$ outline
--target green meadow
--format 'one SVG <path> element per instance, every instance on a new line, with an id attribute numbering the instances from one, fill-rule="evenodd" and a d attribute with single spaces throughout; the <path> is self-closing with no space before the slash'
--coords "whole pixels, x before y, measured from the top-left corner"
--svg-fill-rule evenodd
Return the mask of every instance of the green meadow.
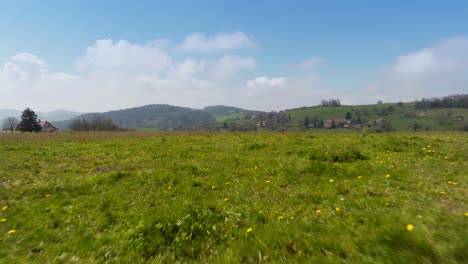
<path id="1" fill-rule="evenodd" d="M 157 132 L 0 134 L 0 263 L 161 263 L 190 262 L 231 263 L 279 263 L 290 262 L 327 263 L 468 263 L 468 207 L 467 198 L 468 150 L 468 134 L 455 132 L 392 133 L 382 134 L 360 133 L 173 133 Z"/>

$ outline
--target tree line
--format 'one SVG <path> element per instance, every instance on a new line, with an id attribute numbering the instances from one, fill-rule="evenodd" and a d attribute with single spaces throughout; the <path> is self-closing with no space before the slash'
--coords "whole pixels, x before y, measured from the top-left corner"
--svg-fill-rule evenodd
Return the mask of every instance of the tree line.
<path id="1" fill-rule="evenodd" d="M 414 104 L 415 108 L 419 109 L 426 108 L 468 108 L 468 94 L 458 94 L 454 95 L 451 95 L 443 97 L 422 98 L 424 99 L 414 101 Z"/>
<path id="2" fill-rule="evenodd" d="M 70 130 L 79 131 L 116 131 L 121 130 L 121 128 L 115 124 L 112 118 L 106 117 L 95 117 L 91 120 L 81 119 L 73 119 L 69 126 Z"/>

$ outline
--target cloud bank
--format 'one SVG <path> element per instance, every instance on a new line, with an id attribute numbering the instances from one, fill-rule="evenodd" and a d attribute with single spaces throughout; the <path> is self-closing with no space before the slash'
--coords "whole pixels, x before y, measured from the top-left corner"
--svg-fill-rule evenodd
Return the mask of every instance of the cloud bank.
<path id="1" fill-rule="evenodd" d="M 440 96 L 468 91 L 468 38 L 460 37 L 448 39 L 395 58 L 390 65 L 376 65 L 376 74 L 372 76 L 362 76 L 362 85 L 354 87 L 347 86 L 345 79 L 342 86 L 331 85 L 320 74 L 322 57 L 305 58 L 298 62 L 284 61 L 285 74 L 294 69 L 290 74 L 273 75 L 259 67 L 264 66 L 250 53 L 255 45 L 253 39 L 240 31 L 209 36 L 199 33 L 189 34 L 181 43 L 172 45 L 164 39 L 139 44 L 123 40 L 102 39 L 85 48 L 82 55 L 73 63 L 75 70 L 71 72 L 50 72 L 46 60 L 37 55 L 25 52 L 14 55 L 0 65 L 0 108 L 22 109 L 28 106 L 41 112 L 60 108 L 81 111 L 102 111 L 143 105 L 164 103 L 198 108 L 215 104 L 224 104 L 263 110 L 276 110 L 317 104 L 324 98 L 340 98 L 344 104 L 374 103 L 378 100 L 391 101 L 405 101 L 430 96 Z M 340 79 L 339 73 L 327 78 Z"/>

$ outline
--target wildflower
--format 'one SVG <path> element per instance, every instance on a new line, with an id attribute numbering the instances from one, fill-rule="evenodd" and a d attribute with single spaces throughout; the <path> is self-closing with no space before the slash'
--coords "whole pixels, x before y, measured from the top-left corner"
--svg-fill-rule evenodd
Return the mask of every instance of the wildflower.
<path id="1" fill-rule="evenodd" d="M 210 187 L 214 190 L 215 188 L 216 190 L 216 186 L 215 186 Z"/>
<path id="2" fill-rule="evenodd" d="M 280 220 L 284 218 L 283 216 L 278 216 L 277 219 Z"/>
<path id="3" fill-rule="evenodd" d="M 388 174 L 384 177 L 389 178 L 392 176 L 389 174 Z"/>
<path id="4" fill-rule="evenodd" d="M 6 218 L 2 218 L 1 220 L 0 218 L 0 222 L 4 222 L 8 220 Z"/>
<path id="5" fill-rule="evenodd" d="M 466 217 L 468 217 L 468 212 L 465 212 L 464 215 Z"/>
<path id="6" fill-rule="evenodd" d="M 409 223 L 406 227 L 407 230 L 411 232 L 412 231 L 414 230 L 414 225 L 410 224 Z"/>
<path id="7" fill-rule="evenodd" d="M 443 158 L 447 159 L 450 157 L 446 156 Z"/>
<path id="8" fill-rule="evenodd" d="M 269 183 L 270 183 L 270 180 L 267 180 L 264 182 Z"/>
<path id="9" fill-rule="evenodd" d="M 245 231 L 248 233 L 252 232 L 254 230 L 250 227 Z"/>
<path id="10" fill-rule="evenodd" d="M 224 201 L 228 201 L 228 198 L 224 198 Z"/>
<path id="11" fill-rule="evenodd" d="M 361 179 L 363 178 L 363 176 L 359 176 L 356 178 Z"/>
<path id="12" fill-rule="evenodd" d="M 318 208 L 315 212 L 318 214 L 322 213 L 321 212 L 320 208 L 319 210 Z"/>
<path id="13" fill-rule="evenodd" d="M 440 194 L 443 195 L 447 192 L 441 191 L 440 190 Z"/>
<path id="14" fill-rule="evenodd" d="M 450 184 L 454 183 L 451 181 L 446 182 L 449 184 Z"/>
<path id="15" fill-rule="evenodd" d="M 1 209 L 4 211 L 8 209 L 8 206 L 5 206 Z"/>
<path id="16" fill-rule="evenodd" d="M 52 195 L 48 194 L 44 197 L 50 197 Z"/>
<path id="17" fill-rule="evenodd" d="M 338 206 L 337 208 L 336 206 L 335 211 L 341 211 L 341 210 Z"/>
<path id="18" fill-rule="evenodd" d="M 16 233 L 16 230 L 12 229 L 13 230 L 9 230 L 8 233 L 8 234 L 12 234 Z"/>
<path id="19" fill-rule="evenodd" d="M 330 179 L 329 182 L 332 183 L 334 182 L 334 179 Z"/>
<path id="20" fill-rule="evenodd" d="M 170 190 L 172 189 L 172 186 L 168 186 L 167 189 Z"/>
<path id="21" fill-rule="evenodd" d="M 290 219 L 293 220 L 294 218 L 294 216 L 291 216 Z M 465 213 L 465 216 L 468 216 L 468 213 Z"/>

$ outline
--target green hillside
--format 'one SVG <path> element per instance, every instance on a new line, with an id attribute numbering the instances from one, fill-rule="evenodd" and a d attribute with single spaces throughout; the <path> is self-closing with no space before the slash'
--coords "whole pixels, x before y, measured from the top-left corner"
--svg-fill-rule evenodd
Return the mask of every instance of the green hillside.
<path id="1" fill-rule="evenodd" d="M 462 123 L 454 118 L 458 116 L 463 116 L 468 119 L 468 108 L 444 108 L 422 109 L 415 109 L 414 103 L 406 103 L 399 107 L 397 103 L 388 103 L 390 104 L 361 105 L 330 107 L 326 107 L 318 106 L 301 108 L 288 110 L 286 112 L 292 116 L 291 124 L 297 124 L 306 117 L 316 116 L 325 119 L 344 119 L 347 112 L 350 112 L 354 120 L 359 116 L 362 121 L 375 121 L 381 118 L 389 121 L 394 129 L 400 131 L 411 131 L 415 122 L 420 125 L 422 130 L 450 130 L 455 129 Z"/>
<path id="2" fill-rule="evenodd" d="M 262 127 L 257 126 L 257 130 L 299 130 L 308 129 L 316 131 L 321 129 L 308 127 L 304 127 L 304 120 L 307 118 L 311 119 L 316 118 L 326 121 L 329 120 L 345 120 L 347 113 L 351 114 L 354 123 L 357 123 L 358 117 L 362 124 L 368 122 L 373 124 L 369 127 L 361 125 L 359 131 L 364 127 L 369 131 L 378 131 L 381 127 L 377 124 L 384 121 L 392 126 L 388 131 L 400 131 L 427 130 L 434 131 L 455 130 L 460 128 L 468 117 L 468 108 L 440 108 L 416 109 L 413 103 L 388 103 L 386 104 L 362 105 L 345 105 L 334 107 L 315 106 L 292 109 L 288 109 L 283 111 L 260 114 L 253 119 L 229 120 L 229 125 L 233 127 L 246 126 L 255 126 L 260 122 L 266 121 L 266 125 Z M 284 118 L 277 118 L 280 114 Z M 460 120 L 460 115 L 465 121 Z M 278 120 L 283 120 L 283 122 L 278 122 Z M 352 129 L 351 125 L 348 129 Z"/>
<path id="3" fill-rule="evenodd" d="M 208 106 L 202 109 L 205 111 L 209 113 L 215 117 L 218 122 L 222 122 L 235 120 L 248 119 L 263 112 L 259 111 L 253 110 L 248 110 L 240 108 L 229 106 L 220 105 L 216 105 L 214 106 Z"/>

